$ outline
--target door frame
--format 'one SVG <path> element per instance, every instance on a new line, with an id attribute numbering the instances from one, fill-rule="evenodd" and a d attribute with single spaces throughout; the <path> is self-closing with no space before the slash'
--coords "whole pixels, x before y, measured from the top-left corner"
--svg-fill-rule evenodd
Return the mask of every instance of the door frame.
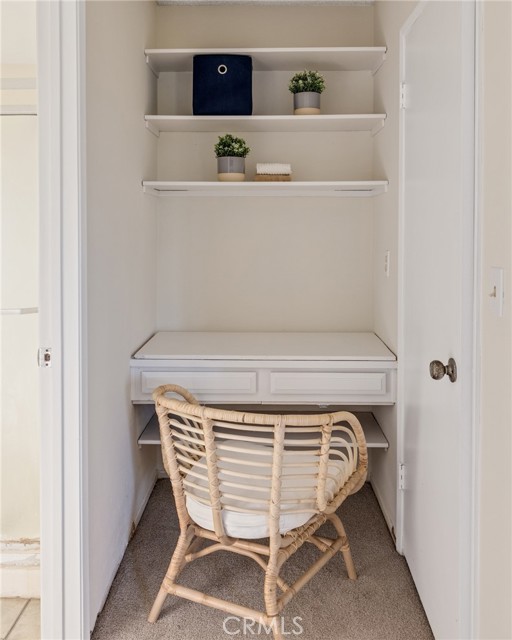
<path id="1" fill-rule="evenodd" d="M 89 637 L 88 584 L 87 453 L 86 318 L 85 249 L 85 4 L 79 0 L 60 0 L 37 3 L 38 61 L 40 221 L 40 347 L 51 349 L 51 366 L 40 368 L 41 415 L 41 637 L 68 640 Z"/>
<path id="2" fill-rule="evenodd" d="M 472 367 L 471 392 L 464 395 L 464 412 L 470 419 L 470 441 L 467 446 L 468 458 L 464 473 L 469 482 L 462 483 L 466 508 L 463 526 L 468 532 L 466 548 L 460 551 L 467 563 L 468 588 L 462 599 L 461 614 L 464 637 L 474 637 L 478 620 L 478 576 L 479 556 L 478 551 L 479 479 L 480 395 L 480 355 L 479 351 L 480 337 L 480 252 L 481 240 L 479 232 L 480 224 L 479 197 L 480 171 L 480 153 L 479 128 L 480 114 L 478 97 L 480 80 L 479 65 L 481 47 L 480 38 L 482 19 L 480 3 L 475 0 L 470 0 L 474 7 L 474 76 L 473 80 L 474 96 L 473 122 L 469 131 L 471 149 L 474 155 L 472 201 L 473 219 L 468 223 L 463 240 L 470 262 L 466 270 L 472 274 L 464 295 L 470 298 L 471 316 L 462 328 L 463 342 L 471 353 Z M 399 168 L 398 307 L 398 361 L 403 362 L 406 355 L 404 332 L 405 303 L 404 299 L 405 271 L 404 249 L 405 241 L 405 189 L 404 185 L 405 165 L 405 110 L 400 104 L 399 113 Z M 421 0 L 400 29 L 399 41 L 399 90 L 402 95 L 402 85 L 405 80 L 405 48 L 407 35 L 425 9 L 434 0 Z M 403 369 L 399 365 L 397 379 L 397 461 L 399 466 L 405 462 L 404 439 L 405 426 L 404 411 L 404 380 Z M 397 482 L 397 511 L 396 548 L 400 553 L 404 553 L 404 491 Z"/>

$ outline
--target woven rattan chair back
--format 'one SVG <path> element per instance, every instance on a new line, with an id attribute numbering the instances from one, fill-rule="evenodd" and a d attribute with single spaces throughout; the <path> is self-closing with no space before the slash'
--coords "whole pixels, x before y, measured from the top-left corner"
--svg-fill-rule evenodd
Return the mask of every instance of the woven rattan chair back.
<path id="1" fill-rule="evenodd" d="M 189 391 L 175 385 L 163 385 L 153 393 L 159 422 L 164 466 L 171 480 L 181 531 L 179 541 L 149 618 L 152 622 L 157 619 L 166 596 L 170 593 L 254 619 L 272 626 L 275 638 L 280 638 L 278 617 L 285 604 L 338 550 L 342 551 L 350 578 L 356 577 L 345 532 L 335 512 L 347 496 L 357 491 L 365 482 L 367 470 L 367 448 L 361 425 L 354 415 L 345 411 L 312 415 L 262 414 L 201 406 Z M 176 580 L 185 563 L 221 549 L 232 551 L 251 557 L 265 569 L 265 612 L 256 611 L 177 585 Z M 288 586 L 278 577 L 281 566 L 305 541 L 314 543 L 323 554 L 294 585 Z M 316 535 L 317 530 L 327 519 L 334 523 L 338 536 L 333 540 Z M 199 550 L 199 545 L 206 540 L 214 540 L 213 544 Z M 252 542 L 256 538 L 268 538 L 268 545 Z M 284 593 L 277 597 L 277 586 Z"/>

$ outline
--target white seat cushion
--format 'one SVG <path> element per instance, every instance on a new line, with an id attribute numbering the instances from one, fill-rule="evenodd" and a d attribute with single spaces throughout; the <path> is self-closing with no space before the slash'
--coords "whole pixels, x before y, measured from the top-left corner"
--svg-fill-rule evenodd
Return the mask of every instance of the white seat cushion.
<path id="1" fill-rule="evenodd" d="M 237 443 L 233 441 L 218 442 L 219 454 L 232 460 L 221 460 L 219 464 L 219 478 L 222 495 L 222 514 L 225 532 L 228 536 L 249 539 L 265 538 L 269 536 L 268 517 L 268 505 L 271 487 L 271 471 L 270 467 L 254 466 L 248 463 L 259 461 L 271 464 L 273 449 L 268 446 L 252 443 L 242 442 L 243 452 L 230 451 L 230 447 L 236 447 Z M 306 523 L 315 512 L 317 479 L 310 474 L 318 472 L 318 457 L 313 454 L 305 454 L 298 450 L 284 451 L 282 481 L 280 531 L 283 534 Z M 207 492 L 185 482 L 187 509 L 192 520 L 201 527 L 214 531 L 213 516 Z M 330 500 L 347 478 L 347 465 L 342 459 L 330 459 L 326 487 L 327 499 Z M 198 465 L 206 463 L 204 455 L 191 469 L 185 481 L 189 480 L 202 487 L 208 488 L 207 470 Z M 224 473 L 223 470 L 251 474 L 249 478 Z M 299 505 L 289 502 L 297 499 L 308 500 L 307 505 Z M 229 482 L 244 486 L 242 488 L 229 486 Z M 292 463 L 301 465 L 292 467 L 286 465 Z M 234 510 L 243 508 L 245 512 Z M 255 502 L 251 499 L 256 499 L 263 502 Z M 301 507 L 304 511 L 296 513 Z"/>

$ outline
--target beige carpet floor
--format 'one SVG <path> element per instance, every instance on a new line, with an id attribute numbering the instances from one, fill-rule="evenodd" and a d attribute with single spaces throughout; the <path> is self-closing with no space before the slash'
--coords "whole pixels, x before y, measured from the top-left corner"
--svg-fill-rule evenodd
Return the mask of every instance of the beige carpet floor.
<path id="1" fill-rule="evenodd" d="M 346 528 L 359 578 L 356 582 L 347 579 L 341 554 L 332 560 L 297 594 L 284 611 L 283 629 L 286 637 L 308 640 L 432 640 L 433 637 L 404 558 L 396 552 L 371 486 L 367 483 L 364 488 L 345 502 L 338 512 Z M 178 524 L 169 480 L 160 480 L 156 485 L 145 512 L 123 559 L 104 608 L 97 621 L 92 640 L 226 640 L 230 638 L 269 638 L 264 628 L 244 626 L 243 621 L 229 620 L 225 623 L 226 613 L 168 595 L 158 623 L 150 625 L 146 619 L 166 569 L 178 535 Z M 238 594 L 239 603 L 256 608 L 262 607 L 263 572 L 253 561 L 231 553 L 219 552 L 198 560 L 186 567 L 180 577 L 180 583 L 225 599 L 234 599 L 232 594 Z M 313 561 L 318 553 L 313 545 L 304 545 L 283 569 L 282 575 L 288 582 Z M 329 525 L 322 530 L 329 533 Z"/>

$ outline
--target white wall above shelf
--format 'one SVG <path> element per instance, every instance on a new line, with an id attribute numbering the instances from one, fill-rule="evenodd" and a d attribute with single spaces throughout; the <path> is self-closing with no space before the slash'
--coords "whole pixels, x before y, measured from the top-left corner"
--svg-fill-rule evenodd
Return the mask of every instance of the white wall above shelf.
<path id="1" fill-rule="evenodd" d="M 384 125 L 386 114 L 325 114 L 304 116 L 284 115 L 226 116 L 161 115 L 145 115 L 146 127 L 156 135 L 162 132 L 223 132 L 227 130 L 239 132 L 319 132 L 365 131 L 378 132 Z"/>
<path id="2" fill-rule="evenodd" d="M 187 197 L 207 196 L 228 197 L 253 196 L 270 197 L 368 197 L 379 195 L 387 190 L 388 181 L 380 180 L 376 181 L 302 181 L 280 182 L 211 182 L 189 181 L 143 181 L 142 185 L 146 193 L 158 196 Z"/>
<path id="3" fill-rule="evenodd" d="M 252 57 L 254 71 L 298 71 L 305 68 L 311 68 L 323 71 L 361 71 L 366 70 L 374 72 L 380 67 L 386 57 L 386 47 L 310 47 L 306 48 L 251 48 L 229 49 L 145 49 L 147 63 L 156 75 L 165 71 L 192 71 L 192 60 L 194 55 L 215 54 L 235 54 L 248 55 Z"/>

